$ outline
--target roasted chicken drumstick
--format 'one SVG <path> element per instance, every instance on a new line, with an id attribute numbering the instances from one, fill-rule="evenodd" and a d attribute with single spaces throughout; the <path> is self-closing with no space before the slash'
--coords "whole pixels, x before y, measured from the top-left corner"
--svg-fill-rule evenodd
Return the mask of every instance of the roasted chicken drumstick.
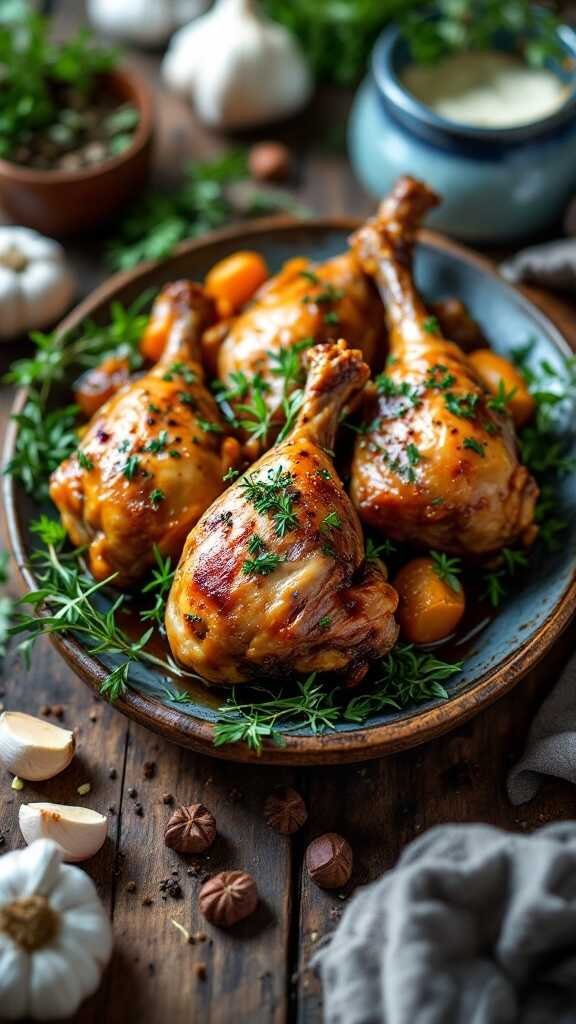
<path id="1" fill-rule="evenodd" d="M 287 440 L 270 450 L 219 498 L 189 534 L 167 604 L 166 629 L 172 652 L 178 660 L 214 684 L 233 684 L 315 671 L 343 673 L 349 683 L 361 680 L 370 660 L 389 651 L 398 631 L 393 616 L 398 601 L 380 563 L 366 565 L 360 522 L 335 471 L 329 452 L 333 446 L 339 414 L 351 395 L 365 383 L 369 371 L 359 351 L 349 350 L 343 342 L 312 347 L 306 356 L 310 369 L 304 399 L 295 428 Z"/>
<path id="2" fill-rule="evenodd" d="M 238 407 L 252 400 L 254 389 L 258 389 L 266 406 L 273 414 L 273 426 L 267 439 L 252 438 L 252 457 L 256 457 L 271 443 L 284 419 L 283 403 L 286 393 L 301 383 L 299 370 L 304 348 L 315 343 L 322 343 L 344 336 L 351 345 L 359 347 L 366 361 L 370 364 L 379 348 L 384 329 L 381 301 L 372 283 L 363 273 L 354 253 L 348 252 L 316 266 L 305 259 L 290 260 L 281 271 L 262 286 L 249 306 L 232 321 L 218 353 L 217 370 L 219 380 L 230 388 L 231 404 L 241 422 L 247 415 Z M 286 374 L 285 358 L 292 348 L 294 361 L 291 374 Z"/>
<path id="3" fill-rule="evenodd" d="M 88 566 L 97 580 L 116 572 L 115 584 L 129 585 L 139 578 L 154 561 L 154 544 L 166 555 L 179 558 L 186 535 L 212 501 L 224 489 L 221 453 L 223 428 L 216 403 L 204 384 L 200 356 L 200 334 L 214 318 L 213 306 L 200 287 L 182 280 L 168 285 L 157 299 L 152 312 L 151 323 L 161 320 L 169 334 L 162 358 L 149 373 L 124 385 L 93 416 L 74 454 L 67 458 L 52 475 L 50 493 L 73 543 L 88 546 Z"/>
<path id="4" fill-rule="evenodd" d="M 378 216 L 358 231 L 351 242 L 366 272 L 374 276 L 385 302 L 389 332 L 390 356 L 387 372 L 379 376 L 365 414 L 365 433 L 358 437 L 354 453 L 351 496 L 364 522 L 380 529 L 392 538 L 463 555 L 484 555 L 519 541 L 529 543 L 535 535 L 534 506 L 539 490 L 526 468 L 519 461 L 513 425 L 508 413 L 499 411 L 459 346 L 441 336 L 436 318 L 429 316 L 412 282 L 409 265 L 416 230 L 425 211 L 436 204 L 438 198 L 422 184 L 407 177 L 400 179 L 390 197 L 382 203 Z"/>

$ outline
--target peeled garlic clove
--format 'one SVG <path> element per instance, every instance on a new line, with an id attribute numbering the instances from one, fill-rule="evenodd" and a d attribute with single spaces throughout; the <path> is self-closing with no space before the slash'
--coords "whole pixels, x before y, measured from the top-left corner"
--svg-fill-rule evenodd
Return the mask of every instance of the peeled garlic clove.
<path id="1" fill-rule="evenodd" d="M 64 861 L 77 862 L 85 860 L 97 853 L 105 841 L 107 832 L 107 818 L 95 811 L 88 808 L 41 802 L 26 804 L 22 804 L 19 811 L 19 823 L 22 834 L 27 845 L 40 838 L 48 838 L 54 840 L 62 849 Z"/>
<path id="2" fill-rule="evenodd" d="M 75 750 L 75 737 L 70 731 L 24 713 L 8 711 L 0 714 L 0 763 L 16 776 L 28 781 L 37 781 L 52 778 L 67 767 L 73 758 Z"/>

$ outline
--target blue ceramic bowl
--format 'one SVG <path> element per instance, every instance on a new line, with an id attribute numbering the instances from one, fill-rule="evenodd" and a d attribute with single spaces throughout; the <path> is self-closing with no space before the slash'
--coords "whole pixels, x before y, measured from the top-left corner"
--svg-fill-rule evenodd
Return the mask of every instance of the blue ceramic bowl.
<path id="1" fill-rule="evenodd" d="M 424 178 L 442 197 L 442 205 L 429 217 L 429 223 L 458 238 L 487 243 L 509 241 L 533 235 L 559 220 L 576 186 L 576 81 L 573 74 L 561 73 L 570 87 L 564 104 L 551 116 L 530 124 L 508 129 L 486 129 L 457 123 L 439 116 L 405 89 L 399 76 L 410 60 L 409 49 L 399 30 L 393 25 L 382 34 L 375 46 L 370 73 L 357 93 L 349 123 L 349 153 L 357 175 L 367 189 L 378 199 L 389 191 L 399 174 L 407 173 Z M 561 27 L 558 35 L 568 58 L 576 58 L 576 35 L 569 27 Z"/>
<path id="2" fill-rule="evenodd" d="M 512 687 L 548 650 L 576 608 L 576 475 L 566 478 L 558 492 L 564 515 L 571 525 L 563 536 L 563 549 L 535 562 L 525 586 L 505 603 L 497 617 L 463 647 L 464 670 L 448 681 L 449 700 L 429 703 L 401 711 L 388 710 L 375 714 L 366 724 L 341 723 L 336 730 L 316 737 L 301 730 L 287 736 L 284 748 L 268 744 L 259 757 L 242 745 L 212 747 L 212 731 L 217 709 L 227 691 L 172 680 L 142 664 L 131 669 L 129 690 L 116 704 L 120 711 L 184 746 L 231 760 L 292 764 L 356 762 L 413 746 L 460 724 Z M 494 348 L 505 355 L 532 339 L 534 365 L 546 359 L 562 378 L 567 378 L 566 357 L 571 354 L 568 345 L 551 322 L 518 291 L 501 279 L 487 263 L 463 248 L 425 231 L 416 252 L 415 271 L 418 284 L 428 301 L 458 296 L 467 306 Z M 343 251 L 356 222 L 324 221 L 297 223 L 273 219 L 214 233 L 200 241 L 185 243 L 177 254 L 160 265 L 144 265 L 132 272 L 115 276 L 69 315 L 61 329 L 74 330 L 87 318 L 106 323 L 112 301 L 131 303 L 148 288 L 157 288 L 179 277 L 202 279 L 213 263 L 241 247 L 261 252 L 273 273 L 289 258 L 305 255 L 318 262 Z M 26 567 L 36 540 L 26 525 L 42 511 L 54 516 L 55 508 L 42 509 L 5 476 L 5 504 L 15 563 L 22 567 L 27 585 L 37 588 L 32 569 Z M 77 673 L 96 690 L 116 662 L 113 657 L 92 655 L 77 637 L 56 637 L 54 642 Z M 13 422 L 6 433 L 5 460 L 13 455 L 16 427 Z M 566 407 L 560 429 L 572 437 L 574 410 Z M 166 692 L 167 683 L 188 702 L 174 701 Z M 114 594 L 102 597 L 109 606 Z M 24 398 L 20 395 L 15 408 L 20 409 Z"/>

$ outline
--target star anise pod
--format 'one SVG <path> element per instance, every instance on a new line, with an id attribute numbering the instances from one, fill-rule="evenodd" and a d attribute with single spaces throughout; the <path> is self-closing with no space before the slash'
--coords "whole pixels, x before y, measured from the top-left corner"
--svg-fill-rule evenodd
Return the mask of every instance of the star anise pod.
<path id="1" fill-rule="evenodd" d="M 226 871 L 215 875 L 206 881 L 200 890 L 199 897 L 200 910 L 207 920 L 218 927 L 230 927 L 251 914 L 256 908 L 258 901 L 258 894 L 255 881 L 249 874 L 241 871 Z"/>
<path id="2" fill-rule="evenodd" d="M 288 835 L 294 833 L 303 826 L 308 816 L 306 806 L 303 799 L 297 791 L 289 787 L 277 787 L 267 799 L 264 806 L 264 817 L 267 824 L 277 832 Z"/>
<path id="3" fill-rule="evenodd" d="M 216 835 L 216 821 L 211 812 L 202 804 L 194 804 L 186 807 L 181 806 L 172 814 L 165 831 L 164 839 L 167 846 L 181 853 L 201 853 L 207 850 L 213 843 Z"/>

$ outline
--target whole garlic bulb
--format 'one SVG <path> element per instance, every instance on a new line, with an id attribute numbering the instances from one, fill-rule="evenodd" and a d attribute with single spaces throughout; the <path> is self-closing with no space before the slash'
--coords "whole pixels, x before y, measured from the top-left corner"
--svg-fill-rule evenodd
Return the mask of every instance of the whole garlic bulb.
<path id="1" fill-rule="evenodd" d="M 44 328 L 55 321 L 69 305 L 76 287 L 74 278 L 67 265 L 64 250 L 57 242 L 25 227 L 0 225 L 0 339 L 10 339 L 30 330 Z"/>
<path id="2" fill-rule="evenodd" d="M 79 862 L 87 859 L 96 854 L 105 842 L 107 831 L 107 818 L 92 809 L 45 802 L 27 803 L 19 807 L 19 825 L 23 836 L 28 845 L 41 838 L 48 838 L 57 843 L 62 853 L 63 859 L 69 862 Z"/>
<path id="3" fill-rule="evenodd" d="M 258 11 L 255 0 L 217 0 L 213 8 L 206 14 L 176 33 L 165 56 L 162 71 L 168 85 L 192 100 L 201 119 L 212 126 L 228 129 L 240 129 L 265 123 L 288 116 L 304 105 L 311 95 L 312 81 L 309 69 L 295 39 L 285 28 L 265 17 Z"/>
<path id="4" fill-rule="evenodd" d="M 74 1014 L 82 1001 L 95 991 L 112 951 L 112 935 L 110 923 L 90 878 L 82 870 L 61 864 L 61 853 L 55 843 L 48 840 L 40 840 L 27 848 L 0 856 L 0 1013 L 2 1020 L 18 1020 L 26 1017 L 38 1020 L 60 1019 Z"/>
<path id="5" fill-rule="evenodd" d="M 25 713 L 8 711 L 0 714 L 0 763 L 16 776 L 25 780 L 34 781 L 50 779 L 62 771 L 70 764 L 75 752 L 75 739 L 72 732 Z"/>
<path id="6" fill-rule="evenodd" d="M 204 12 L 208 5 L 208 0 L 88 0 L 88 14 L 93 25 L 104 34 L 144 47 L 161 45 L 166 42 L 172 33 L 178 28 Z"/>

